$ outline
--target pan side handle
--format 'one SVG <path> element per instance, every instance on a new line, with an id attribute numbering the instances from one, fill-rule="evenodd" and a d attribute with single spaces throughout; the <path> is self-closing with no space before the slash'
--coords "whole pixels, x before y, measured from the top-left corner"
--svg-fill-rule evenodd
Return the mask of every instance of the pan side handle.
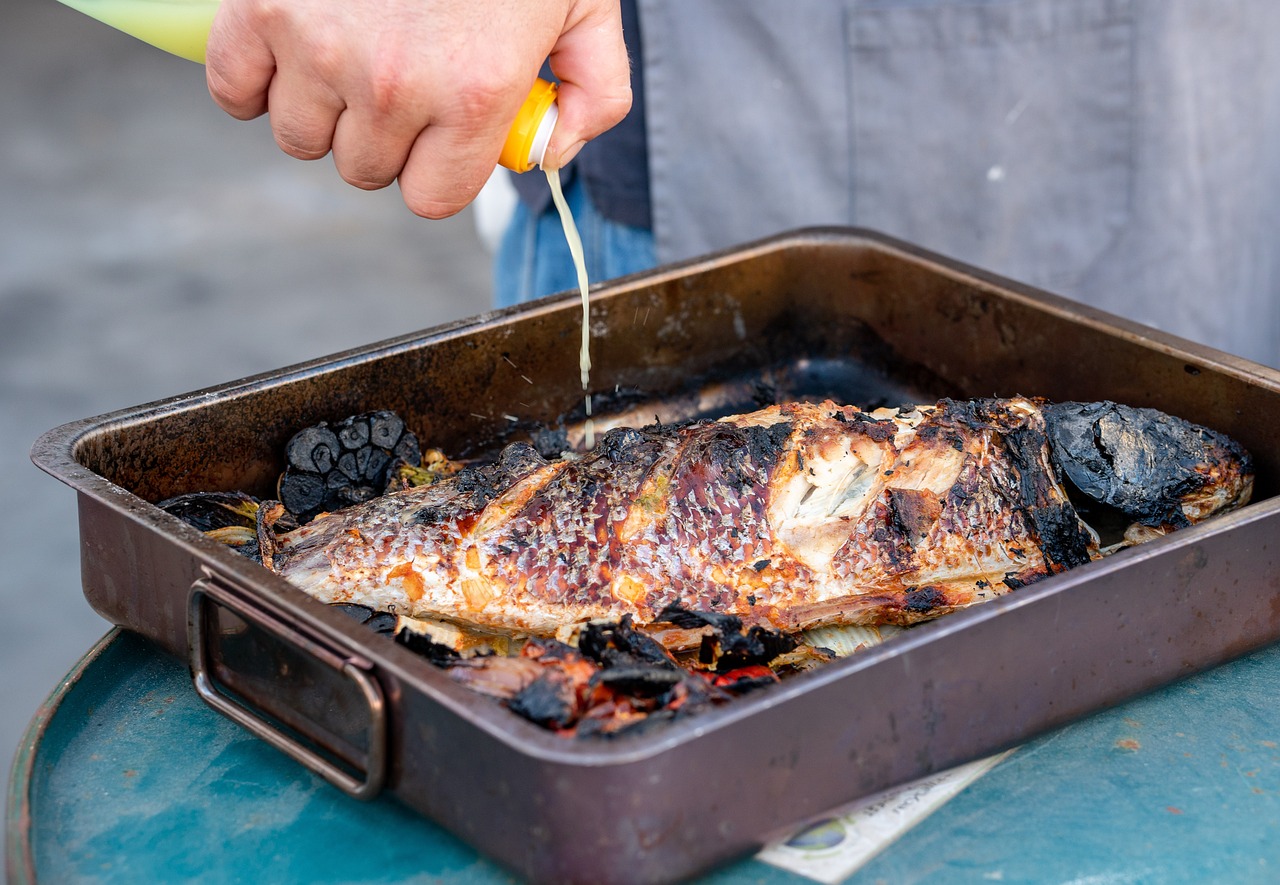
<path id="1" fill-rule="evenodd" d="M 309 633 L 299 624 L 287 623 L 236 591 L 234 584 L 204 567 L 204 575 L 192 583 L 188 604 L 188 656 L 195 690 L 210 706 L 356 799 L 369 800 L 378 794 L 386 782 L 388 756 L 386 697 L 370 662 Z M 327 681 L 333 684 L 314 709 L 343 709 L 339 726 L 317 722 L 310 714 L 287 703 L 290 696 L 302 696 Z M 226 664 L 237 655 L 228 634 L 238 634 L 240 643 L 253 649 L 241 657 L 256 661 L 238 672 Z M 273 688 L 272 671 L 281 676 L 307 669 L 299 689 Z M 362 747 L 348 739 L 355 728 L 365 735 Z"/>

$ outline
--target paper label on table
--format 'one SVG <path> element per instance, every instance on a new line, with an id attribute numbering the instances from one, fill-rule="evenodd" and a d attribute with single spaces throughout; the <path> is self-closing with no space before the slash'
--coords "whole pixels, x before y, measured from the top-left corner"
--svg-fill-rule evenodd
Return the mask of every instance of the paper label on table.
<path id="1" fill-rule="evenodd" d="M 837 885 L 1007 756 L 1011 751 L 978 760 L 866 798 L 810 823 L 791 836 L 766 848 L 756 856 L 759 860 L 817 881 Z"/>

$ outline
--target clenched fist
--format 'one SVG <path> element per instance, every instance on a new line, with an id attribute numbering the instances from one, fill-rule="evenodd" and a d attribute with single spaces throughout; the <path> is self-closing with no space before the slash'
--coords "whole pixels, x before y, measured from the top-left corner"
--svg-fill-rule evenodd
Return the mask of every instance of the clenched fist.
<path id="1" fill-rule="evenodd" d="M 247 120 L 267 112 L 276 141 L 285 152 L 300 159 L 317 159 L 331 152 L 341 178 L 358 187 L 375 190 L 398 180 L 406 204 L 418 215 L 437 219 L 456 213 L 474 198 L 495 167 L 506 134 L 545 59 L 560 82 L 559 118 L 547 155 L 546 166 L 561 167 L 589 140 L 619 122 L 631 107 L 630 75 L 616 0 L 224 0 L 209 35 L 206 66 L 210 95 L 230 115 Z"/>

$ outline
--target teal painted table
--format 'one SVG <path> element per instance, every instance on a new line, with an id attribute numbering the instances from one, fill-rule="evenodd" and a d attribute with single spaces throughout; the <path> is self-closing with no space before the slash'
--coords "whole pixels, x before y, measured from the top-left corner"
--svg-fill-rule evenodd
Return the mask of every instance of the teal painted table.
<path id="1" fill-rule="evenodd" d="M 11 882 L 88 883 L 199 882 L 491 883 L 512 881 L 508 873 L 434 825 L 385 798 L 366 804 L 350 799 L 208 708 L 195 696 L 184 665 L 165 656 L 136 635 L 112 631 L 66 679 L 37 714 L 18 754 L 11 777 L 7 826 L 7 863 Z M 1280 882 L 1280 646 L 1274 646 L 1030 742 L 850 877 L 848 883 L 1024 882 L 1148 883 L 1153 882 Z M 799 883 L 802 878 L 749 858 L 715 872 L 706 882 Z"/>

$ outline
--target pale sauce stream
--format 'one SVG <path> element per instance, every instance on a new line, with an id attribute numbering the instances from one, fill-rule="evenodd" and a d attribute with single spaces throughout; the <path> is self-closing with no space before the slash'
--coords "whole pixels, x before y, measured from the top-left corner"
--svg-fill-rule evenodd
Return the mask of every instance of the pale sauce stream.
<path id="1" fill-rule="evenodd" d="M 570 252 L 575 266 L 582 307 L 582 325 L 579 363 L 582 386 L 584 393 L 586 421 L 585 428 L 585 446 L 589 449 L 594 447 L 594 428 L 591 398 L 589 391 L 589 378 L 591 366 L 589 346 L 589 309 L 588 290 L 589 284 L 581 239 L 562 190 L 558 170 L 546 169 L 545 173 L 551 190 L 552 196 L 560 217 Z"/>

